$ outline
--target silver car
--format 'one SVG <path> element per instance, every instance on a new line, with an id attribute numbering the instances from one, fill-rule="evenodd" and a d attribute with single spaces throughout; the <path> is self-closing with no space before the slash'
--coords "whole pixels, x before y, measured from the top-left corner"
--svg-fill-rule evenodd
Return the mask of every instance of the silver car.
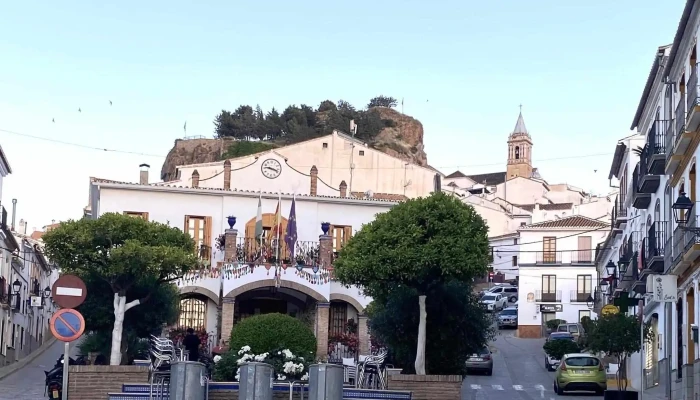
<path id="1" fill-rule="evenodd" d="M 518 328 L 518 311 L 517 307 L 507 307 L 498 314 L 497 324 L 499 329 L 508 328 Z"/>
<path id="2" fill-rule="evenodd" d="M 489 376 L 493 374 L 493 361 L 491 352 L 488 347 L 484 347 L 479 353 L 475 353 L 470 356 L 466 362 L 466 369 L 469 371 L 482 372 Z"/>

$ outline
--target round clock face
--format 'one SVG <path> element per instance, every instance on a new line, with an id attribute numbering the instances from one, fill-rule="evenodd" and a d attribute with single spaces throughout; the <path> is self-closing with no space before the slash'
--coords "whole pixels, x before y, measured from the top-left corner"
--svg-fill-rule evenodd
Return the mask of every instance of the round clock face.
<path id="1" fill-rule="evenodd" d="M 270 179 L 276 178 L 280 175 L 282 171 L 282 167 L 279 161 L 272 159 L 267 159 L 262 163 L 261 168 L 262 174 L 266 177 Z"/>

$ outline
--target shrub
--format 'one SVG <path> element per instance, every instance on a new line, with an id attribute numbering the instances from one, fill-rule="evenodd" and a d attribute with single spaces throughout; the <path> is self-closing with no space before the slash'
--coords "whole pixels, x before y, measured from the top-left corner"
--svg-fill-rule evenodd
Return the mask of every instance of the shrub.
<path id="1" fill-rule="evenodd" d="M 301 321 L 293 317 L 277 313 L 268 314 L 253 316 L 236 323 L 232 331 L 229 345 L 229 349 L 240 349 L 248 346 L 253 354 L 261 354 L 277 349 L 288 349 L 294 354 L 314 361 L 316 350 L 316 339 L 312 330 Z"/>
<path id="2" fill-rule="evenodd" d="M 556 330 L 560 324 L 564 324 L 568 322 L 566 320 L 558 319 L 554 319 L 546 322 L 546 327 L 552 331 L 556 331 Z"/>
<path id="3" fill-rule="evenodd" d="M 246 362 L 263 362 L 269 364 L 274 368 L 276 380 L 282 381 L 289 380 L 308 380 L 308 369 L 310 360 L 296 355 L 288 349 L 281 348 L 258 354 L 252 353 L 250 346 L 245 346 L 238 350 L 230 350 L 223 356 L 214 358 L 215 363 L 214 368 L 213 377 L 215 381 L 240 381 L 240 375 L 239 366 Z"/>
<path id="4" fill-rule="evenodd" d="M 544 344 L 543 349 L 547 355 L 560 361 L 565 354 L 576 353 L 580 352 L 580 348 L 578 344 L 574 341 L 568 340 L 554 339 L 556 340 L 549 340 Z"/>

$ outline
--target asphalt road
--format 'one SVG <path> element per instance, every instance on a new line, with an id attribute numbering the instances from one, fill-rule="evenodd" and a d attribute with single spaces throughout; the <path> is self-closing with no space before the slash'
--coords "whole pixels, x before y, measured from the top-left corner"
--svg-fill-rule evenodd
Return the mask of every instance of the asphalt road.
<path id="1" fill-rule="evenodd" d="M 46 398 L 45 392 L 45 376 L 44 371 L 51 370 L 64 350 L 64 342 L 57 342 L 27 365 L 13 373 L 0 380 L 0 399 L 17 400 L 38 400 Z M 71 344 L 72 348 L 70 353 L 74 356 L 77 352 L 77 346 Z"/>
<path id="2" fill-rule="evenodd" d="M 502 330 L 491 345 L 494 363 L 493 375 L 489 376 L 476 374 L 467 376 L 464 381 L 462 389 L 462 400 L 512 400 L 552 400 L 560 397 L 553 390 L 553 380 L 554 372 L 548 372 L 544 366 L 544 353 L 542 349 L 545 339 L 522 339 L 515 337 L 515 330 Z M 602 396 L 597 396 L 593 393 L 571 394 L 567 393 L 566 397 L 574 397 L 578 400 L 602 399 Z"/>

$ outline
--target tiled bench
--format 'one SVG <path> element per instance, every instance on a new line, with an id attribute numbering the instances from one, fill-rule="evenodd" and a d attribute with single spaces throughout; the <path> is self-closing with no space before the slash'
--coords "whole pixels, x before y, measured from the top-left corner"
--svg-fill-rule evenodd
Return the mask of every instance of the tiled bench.
<path id="1" fill-rule="evenodd" d="M 395 391 L 347 388 L 344 388 L 343 400 L 411 400 L 411 392 L 403 391 Z M 148 400 L 149 396 L 149 385 L 145 383 L 143 384 L 123 384 L 121 393 L 109 393 L 109 400 Z M 225 392 L 239 389 L 239 383 L 217 382 L 213 382 L 209 384 L 210 395 L 219 392 Z M 274 393 L 289 393 L 289 385 L 282 383 L 274 385 Z M 295 387 L 293 392 L 300 392 L 302 387 Z M 304 392 L 308 392 L 308 387 L 303 387 Z M 166 400 L 169 396 L 166 395 Z"/>

